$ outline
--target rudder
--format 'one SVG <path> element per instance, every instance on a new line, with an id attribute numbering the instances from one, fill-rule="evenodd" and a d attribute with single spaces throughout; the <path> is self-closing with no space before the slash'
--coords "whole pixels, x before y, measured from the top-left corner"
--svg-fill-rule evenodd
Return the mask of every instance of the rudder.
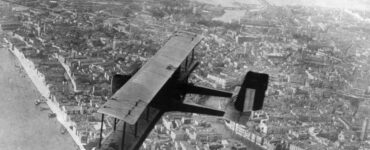
<path id="1" fill-rule="evenodd" d="M 236 98 L 235 104 L 234 105 L 235 109 L 241 112 L 254 111 L 262 109 L 264 101 L 265 96 L 265 92 L 267 89 L 269 77 L 267 74 L 258 73 L 250 71 L 246 74 L 246 75 Z"/>

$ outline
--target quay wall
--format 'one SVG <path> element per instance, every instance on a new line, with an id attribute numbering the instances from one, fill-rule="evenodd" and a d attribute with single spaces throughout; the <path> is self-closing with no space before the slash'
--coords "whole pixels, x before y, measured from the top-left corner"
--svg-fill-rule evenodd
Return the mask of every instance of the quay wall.
<path id="1" fill-rule="evenodd" d="M 226 127 L 239 137 L 244 141 L 246 141 L 247 145 L 245 145 L 249 148 L 252 148 L 252 150 L 275 150 L 276 147 L 268 141 L 262 136 L 252 132 L 248 131 L 245 126 L 243 126 L 234 122 L 230 121 L 231 122 L 225 122 Z"/>
<path id="2" fill-rule="evenodd" d="M 30 60 L 26 58 L 22 52 L 15 46 L 13 46 L 11 42 L 8 42 L 9 46 L 9 50 L 18 60 L 33 83 L 40 93 L 46 100 L 47 105 L 49 106 L 52 112 L 56 114 L 56 116 L 57 120 L 61 123 L 71 136 L 75 142 L 78 146 L 80 150 L 85 150 L 85 149 L 79 137 L 76 132 L 69 127 L 73 126 L 73 122 L 69 121 L 65 119 L 67 115 L 64 111 L 62 111 L 57 102 L 52 100 L 52 96 L 50 93 L 49 87 L 45 82 L 45 75 L 44 75 L 37 70 L 34 63 Z M 19 36 L 13 36 L 23 41 L 25 40 Z M 27 46 L 29 46 L 28 43 Z"/>

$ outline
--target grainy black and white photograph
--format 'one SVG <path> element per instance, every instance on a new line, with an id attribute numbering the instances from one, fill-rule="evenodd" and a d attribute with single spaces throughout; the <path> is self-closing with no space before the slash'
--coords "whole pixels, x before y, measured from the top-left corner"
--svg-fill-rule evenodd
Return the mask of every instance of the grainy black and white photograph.
<path id="1" fill-rule="evenodd" d="M 0 150 L 370 150 L 370 0 L 0 0 Z"/>

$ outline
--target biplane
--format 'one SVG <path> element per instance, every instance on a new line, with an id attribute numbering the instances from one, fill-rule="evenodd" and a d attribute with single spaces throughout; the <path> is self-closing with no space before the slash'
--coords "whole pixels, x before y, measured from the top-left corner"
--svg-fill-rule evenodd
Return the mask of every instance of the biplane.
<path id="1" fill-rule="evenodd" d="M 104 115 L 108 115 L 114 118 L 113 133 L 108 137 L 103 138 L 105 141 L 110 140 L 110 142 L 115 141 L 118 145 L 119 149 L 126 150 L 138 150 L 157 122 L 165 112 L 177 111 L 219 116 L 240 123 L 244 124 L 248 121 L 251 111 L 262 109 L 263 101 L 268 82 L 268 75 L 249 71 L 245 76 L 235 100 L 231 100 L 224 111 L 197 105 L 184 103 L 185 94 L 195 94 L 225 97 L 231 98 L 234 94 L 231 92 L 223 91 L 195 85 L 188 81 L 189 77 L 199 64 L 194 58 L 194 48 L 202 41 L 202 36 L 187 32 L 177 32 L 172 35 L 164 46 L 139 69 L 134 73 L 126 75 L 114 75 L 112 81 L 112 91 L 113 95 L 107 101 L 98 111 L 102 116 L 100 140 L 98 149 L 105 149 L 110 146 L 102 145 L 102 138 Z M 117 130 L 118 126 L 121 130 Z"/>

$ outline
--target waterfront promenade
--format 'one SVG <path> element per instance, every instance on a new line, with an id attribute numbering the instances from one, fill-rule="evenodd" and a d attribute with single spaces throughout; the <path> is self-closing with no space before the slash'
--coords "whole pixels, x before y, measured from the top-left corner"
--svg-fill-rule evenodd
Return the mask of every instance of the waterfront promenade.
<path id="1" fill-rule="evenodd" d="M 20 73 L 19 69 L 15 67 L 17 63 L 20 67 L 17 60 L 6 48 L 0 48 L 0 114 L 0 142 L 1 150 L 72 150 L 76 149 L 73 139 L 67 134 L 63 135 L 59 132 L 60 124 L 56 119 L 48 119 L 48 113 L 51 110 L 40 111 L 40 107 L 36 107 L 34 104 L 34 99 L 41 97 L 39 93 L 31 81 L 25 73 Z M 43 104 L 42 107 L 48 108 L 46 104 Z"/>

